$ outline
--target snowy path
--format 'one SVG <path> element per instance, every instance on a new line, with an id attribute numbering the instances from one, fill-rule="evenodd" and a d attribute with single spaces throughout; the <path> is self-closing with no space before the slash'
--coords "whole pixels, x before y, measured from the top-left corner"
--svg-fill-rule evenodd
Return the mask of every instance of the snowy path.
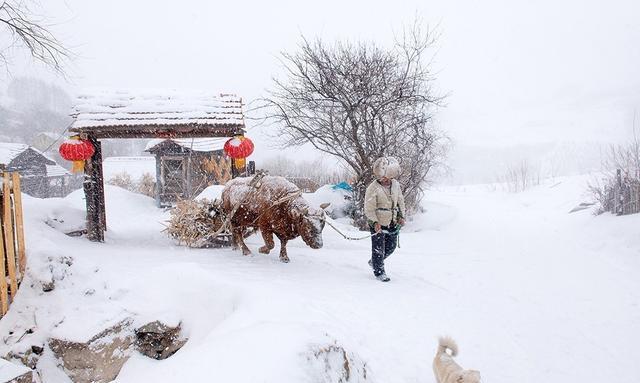
<path id="1" fill-rule="evenodd" d="M 459 342 L 461 353 L 457 360 L 464 366 L 480 370 L 486 382 L 522 383 L 599 382 L 635 383 L 640 372 L 635 345 L 640 343 L 640 238 L 630 229 L 640 223 L 639 217 L 593 217 L 589 211 L 567 214 L 580 200 L 583 178 L 571 178 L 554 187 L 544 186 L 516 195 L 490 191 L 481 186 L 430 192 L 425 205 L 428 211 L 411 223 L 401 237 L 401 246 L 388 262 L 387 271 L 393 280 L 387 285 L 374 280 L 367 265 L 369 241 L 344 241 L 335 233 L 325 228 L 325 248 L 312 251 L 298 239 L 289 245 L 291 264 L 281 264 L 276 253 L 246 257 L 230 250 L 194 250 L 174 245 L 160 233 L 163 216 L 147 199 L 130 200 L 130 195 L 110 188 L 107 203 L 110 227 L 105 244 L 91 244 L 82 239 L 64 237 L 45 226 L 40 230 L 50 243 L 28 236 L 32 257 L 58 251 L 74 256 L 71 274 L 50 294 L 22 291 L 9 316 L 0 323 L 2 333 L 24 321 L 30 306 L 38 306 L 40 334 L 82 338 L 95 329 L 129 315 L 142 323 L 146 320 L 182 321 L 191 341 L 173 357 L 159 363 L 137 355 L 128 361 L 117 382 L 178 382 L 213 377 L 230 382 L 324 382 L 309 371 L 300 355 L 312 345 L 337 342 L 366 362 L 371 382 L 435 382 L 430 366 L 438 335 L 449 334 Z M 247 243 L 255 254 L 261 239 L 255 235 Z M 49 382 L 64 382 L 62 375 L 51 372 Z M 36 220 L 41 209 L 32 209 L 30 219 Z"/>

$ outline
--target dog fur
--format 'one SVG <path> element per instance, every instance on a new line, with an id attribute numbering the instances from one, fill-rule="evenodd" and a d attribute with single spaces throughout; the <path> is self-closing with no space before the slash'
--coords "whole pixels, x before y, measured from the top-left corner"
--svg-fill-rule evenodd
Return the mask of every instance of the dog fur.
<path id="1" fill-rule="evenodd" d="M 479 371 L 473 370 L 465 370 L 454 361 L 453 357 L 458 354 L 458 347 L 454 340 L 449 337 L 441 337 L 439 340 L 439 345 L 433 363 L 433 368 L 437 383 L 480 383 L 480 375 Z M 450 354 L 446 351 L 448 350 L 452 353 Z"/>

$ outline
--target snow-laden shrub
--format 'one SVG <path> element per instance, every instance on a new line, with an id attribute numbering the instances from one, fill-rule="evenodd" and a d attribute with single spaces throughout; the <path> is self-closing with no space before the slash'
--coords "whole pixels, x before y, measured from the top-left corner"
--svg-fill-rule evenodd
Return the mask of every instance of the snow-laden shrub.
<path id="1" fill-rule="evenodd" d="M 138 180 L 134 180 L 128 172 L 124 171 L 113 175 L 107 182 L 108 184 L 116 186 L 132 192 L 137 193 L 151 197 L 155 197 L 155 189 L 156 185 L 155 178 L 149 173 L 144 173 Z"/>
<path id="2" fill-rule="evenodd" d="M 596 214 L 600 214 L 608 211 L 619 215 L 626 214 L 631 214 L 640 212 L 640 139 L 635 137 L 628 144 L 611 146 L 605 156 L 602 163 L 603 171 L 603 177 L 599 180 L 590 182 L 588 186 L 588 191 L 594 199 L 599 205 Z"/>
<path id="3" fill-rule="evenodd" d="M 506 192 L 516 193 L 524 191 L 534 186 L 540 185 L 541 179 L 540 169 L 532 167 L 526 159 L 519 162 L 509 165 L 504 173 L 497 178 L 497 182 Z"/>
<path id="4" fill-rule="evenodd" d="M 136 192 L 150 197 L 155 197 L 155 184 L 156 186 L 155 178 L 149 173 L 144 173 L 140 178 L 137 183 L 136 188 Z"/>
<path id="5" fill-rule="evenodd" d="M 134 182 L 131 177 L 128 173 L 123 171 L 123 172 L 118 173 L 113 176 L 109 179 L 107 183 L 111 185 L 117 186 L 129 191 L 134 191 L 135 187 Z"/>

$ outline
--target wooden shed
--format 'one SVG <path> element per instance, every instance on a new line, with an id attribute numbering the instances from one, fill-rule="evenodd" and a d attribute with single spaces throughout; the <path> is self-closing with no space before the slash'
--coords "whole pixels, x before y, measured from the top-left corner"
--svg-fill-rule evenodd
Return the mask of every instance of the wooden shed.
<path id="1" fill-rule="evenodd" d="M 132 92 L 97 91 L 81 94 L 77 99 L 73 115 L 75 119 L 70 131 L 89 141 L 94 145 L 95 153 L 85 164 L 85 178 L 84 187 L 87 205 L 87 235 L 91 241 L 104 241 L 104 233 L 107 229 L 105 208 L 102 163 L 101 139 L 132 138 L 150 138 L 168 140 L 207 138 L 227 138 L 245 134 L 244 118 L 242 108 L 242 99 L 236 95 L 169 91 L 155 92 L 156 91 Z"/>
<path id="2" fill-rule="evenodd" d="M 31 196 L 39 198 L 60 197 L 67 195 L 73 188 L 73 186 L 79 186 L 74 180 L 70 172 L 63 168 L 54 161 L 46 156 L 41 152 L 25 144 L 15 143 L 0 143 L 0 171 L 17 172 L 20 174 L 22 191 Z"/>
<path id="3" fill-rule="evenodd" d="M 208 186 L 216 184 L 223 184 L 232 177 L 231 159 L 224 155 L 223 148 L 227 138 L 193 138 L 189 139 L 153 139 L 148 144 L 146 150 L 156 157 L 156 200 L 159 207 L 171 206 L 180 199 L 190 199 L 198 195 Z"/>

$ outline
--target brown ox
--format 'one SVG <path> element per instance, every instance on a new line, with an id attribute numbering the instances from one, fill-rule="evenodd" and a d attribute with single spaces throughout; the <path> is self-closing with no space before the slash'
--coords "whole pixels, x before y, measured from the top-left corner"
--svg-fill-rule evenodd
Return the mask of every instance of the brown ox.
<path id="1" fill-rule="evenodd" d="M 281 262 L 289 262 L 286 249 L 287 242 L 301 235 L 304 242 L 312 248 L 317 249 L 322 247 L 322 232 L 324 225 L 324 210 L 329 204 L 323 204 L 320 209 L 315 209 L 309 206 L 308 202 L 300 196 L 300 189 L 283 177 L 265 176 L 254 187 L 249 184 L 252 178 L 236 178 L 226 183 L 222 193 L 222 213 L 228 216 L 238 206 L 230 221 L 231 230 L 235 246 L 241 248 L 244 255 L 251 254 L 243 239 L 243 234 L 247 228 L 259 229 L 266 245 L 259 248 L 260 253 L 268 254 L 275 246 L 273 237 L 274 233 L 281 242 L 280 257 Z"/>

